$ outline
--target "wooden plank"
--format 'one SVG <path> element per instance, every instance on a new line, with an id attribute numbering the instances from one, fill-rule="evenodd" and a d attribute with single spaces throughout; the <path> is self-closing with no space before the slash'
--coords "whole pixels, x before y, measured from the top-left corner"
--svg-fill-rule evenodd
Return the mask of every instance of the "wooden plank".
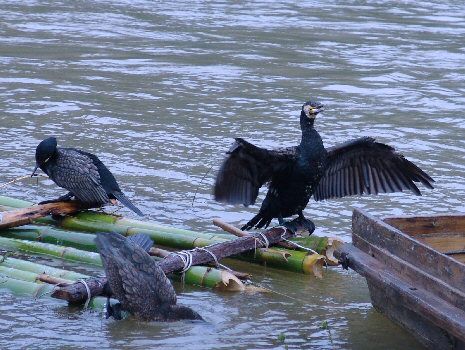
<path id="1" fill-rule="evenodd" d="M 378 286 L 385 291 L 385 296 L 390 299 L 396 300 L 399 304 L 404 306 L 413 312 L 421 315 L 426 320 L 444 330 L 452 336 L 465 342 L 465 311 L 462 310 L 450 304 L 421 288 L 417 288 L 414 284 L 407 282 L 397 275 L 389 272 L 387 267 L 379 261 L 355 247 L 349 244 L 345 244 L 337 253 L 338 257 L 346 256 L 350 267 L 363 276 L 372 283 Z"/>
<path id="2" fill-rule="evenodd" d="M 442 253 L 451 251 L 464 250 L 465 248 L 465 233 L 433 233 L 435 234 L 418 235 L 414 236 L 415 239 L 426 244 L 427 245 Z"/>
<path id="3" fill-rule="evenodd" d="M 434 216 L 396 217 L 392 217 L 384 218 L 383 221 L 405 233 L 412 235 L 419 235 L 444 232 L 457 233 L 465 233 L 465 213 L 454 213 L 456 214 Z"/>
<path id="4" fill-rule="evenodd" d="M 356 209 L 353 214 L 352 227 L 353 232 L 371 244 L 385 250 L 429 274 L 441 280 L 460 291 L 465 292 L 465 265 L 462 263 L 436 251 L 430 247 L 422 243 L 417 241 L 408 235 L 382 221 L 375 218 L 368 214 Z"/>
<path id="5" fill-rule="evenodd" d="M 352 244 L 357 248 L 384 264 L 389 271 L 401 276 L 406 281 L 411 283 L 418 288 L 422 288 L 455 306 L 465 311 L 465 292 L 452 287 L 441 280 L 428 274 L 421 269 L 409 263 L 390 253 L 386 250 L 378 247 L 371 244 L 355 233 L 352 234 Z"/>
<path id="6" fill-rule="evenodd" d="M 387 296 L 393 292 L 385 290 L 387 289 L 383 286 L 370 279 L 367 279 L 368 286 L 373 306 L 380 312 L 396 323 L 398 324 L 414 335 L 419 342 L 426 347 L 433 350 L 465 349 L 465 343 L 459 339 L 453 337 L 447 332 L 423 317 L 420 314 L 405 307 L 397 298 Z"/>

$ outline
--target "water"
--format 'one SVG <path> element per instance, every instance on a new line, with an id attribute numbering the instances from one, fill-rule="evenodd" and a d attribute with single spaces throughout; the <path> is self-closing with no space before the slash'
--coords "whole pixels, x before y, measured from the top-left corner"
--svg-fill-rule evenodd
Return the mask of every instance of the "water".
<path id="1" fill-rule="evenodd" d="M 301 104 L 310 98 L 322 101 L 327 109 L 316 121 L 327 147 L 358 136 L 372 136 L 395 147 L 437 179 L 436 190 L 425 190 L 423 197 L 401 194 L 346 199 L 310 204 L 305 213 L 315 221 L 318 234 L 335 235 L 350 241 L 350 217 L 353 206 L 381 215 L 444 213 L 465 210 L 465 137 L 463 109 L 465 102 L 465 6 L 459 2 L 336 1 L 231 3 L 227 2 L 71 1 L 67 2 L 0 1 L 0 117 L 1 183 L 30 173 L 34 165 L 34 150 L 38 142 L 49 135 L 56 135 L 61 145 L 78 147 L 94 152 L 112 169 L 125 192 L 151 219 L 169 225 L 197 230 L 213 230 L 211 219 L 218 216 L 236 225 L 246 222 L 259 209 L 219 205 L 210 196 L 214 174 L 233 137 L 240 136 L 266 147 L 295 145 L 299 138 L 298 117 Z M 38 347 L 135 348 L 243 349 L 284 348 L 278 337 L 282 333 L 289 348 L 419 349 L 412 337 L 372 309 L 364 280 L 356 274 L 329 269 L 323 280 L 242 263 L 235 267 L 254 273 L 253 280 L 277 292 L 263 295 L 223 294 L 203 289 L 176 285 L 181 302 L 199 311 L 208 322 L 204 324 L 149 324 L 103 320 L 99 313 L 74 311 L 55 300 L 33 300 L 1 292 L 0 340 L 2 348 Z M 36 201 L 64 194 L 51 182 L 43 179 L 38 186 L 33 180 L 2 189 L 3 194 Z M 192 197 L 198 188 L 195 206 L 191 207 Z M 133 216 L 128 210 L 122 209 L 121 214 Z M 327 320 L 329 331 L 320 327 Z M 202 184 L 201 178 L 212 167 Z"/>

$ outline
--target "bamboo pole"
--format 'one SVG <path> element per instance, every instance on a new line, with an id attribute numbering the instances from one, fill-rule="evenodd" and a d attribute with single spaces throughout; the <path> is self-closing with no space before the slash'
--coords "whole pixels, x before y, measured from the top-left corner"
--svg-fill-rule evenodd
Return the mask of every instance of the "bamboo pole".
<path id="1" fill-rule="evenodd" d="M 53 290 L 54 286 L 49 284 L 41 283 L 30 282 L 22 280 L 12 278 L 5 276 L 0 276 L 0 288 L 9 290 L 12 294 L 17 295 L 25 295 L 30 296 L 34 298 L 40 298 L 46 295 L 49 295 L 52 290 Z"/>
<path id="2" fill-rule="evenodd" d="M 231 241 L 231 238 L 226 235 L 222 235 L 207 233 L 199 233 L 187 230 L 167 227 L 151 222 L 144 222 L 92 211 L 83 211 L 71 216 L 67 216 L 56 221 L 50 218 L 42 218 L 38 220 L 42 223 L 53 224 L 69 230 L 79 230 L 89 232 L 116 232 L 126 236 L 138 233 L 144 233 L 149 236 L 159 245 L 177 249 L 190 249 L 198 247 L 204 247 L 213 244 Z M 318 276 L 322 275 L 319 271 L 320 260 L 299 255 L 294 254 L 292 250 L 281 252 L 295 258 L 300 257 L 306 261 L 294 262 L 292 258 L 288 264 L 286 260 L 276 259 L 276 255 L 270 254 L 256 254 L 252 260 L 253 262 L 266 264 L 267 266 L 280 268 L 301 273 L 310 273 Z M 0 205 L 13 206 L 26 206 L 32 203 L 23 201 L 7 197 L 0 196 Z M 316 264 L 315 269 L 309 267 L 312 263 Z"/>
<path id="3" fill-rule="evenodd" d="M 13 248 L 18 250 L 32 253 L 49 255 L 67 260 L 75 261 L 93 265 L 102 266 L 101 260 L 99 254 L 92 252 L 85 251 L 77 249 L 71 247 L 59 246 L 51 244 L 38 242 L 33 242 L 9 238 L 0 237 L 0 246 L 3 248 Z"/>
<path id="4" fill-rule="evenodd" d="M 263 247 L 280 241 L 284 238 L 288 238 L 293 234 L 288 230 L 284 230 L 280 228 L 273 228 L 262 233 L 259 240 L 256 236 L 241 237 L 235 240 L 216 244 L 208 246 L 208 251 L 205 249 L 198 249 L 190 251 L 190 260 L 192 265 L 200 265 L 244 252 L 250 250 Z M 74 302 L 82 302 L 85 292 L 81 284 L 76 284 L 56 289 L 52 296 L 58 298 Z M 166 274 L 176 271 L 182 270 L 185 266 L 184 262 L 178 255 L 170 255 L 160 262 L 160 266 Z M 94 296 L 102 294 L 104 281 L 102 280 L 89 281 L 88 285 L 91 291 L 92 296 Z"/>
<path id="5" fill-rule="evenodd" d="M 0 237 L 0 246 L 10 248 L 14 248 L 23 251 L 54 256 L 62 259 L 81 262 L 98 266 L 102 266 L 100 255 L 98 253 L 79 250 L 71 247 L 62 247 L 44 243 L 36 242 L 32 242 L 15 239 Z M 233 291 L 244 290 L 244 284 L 238 280 L 234 273 L 204 266 L 197 266 L 199 267 L 188 269 L 185 273 L 185 283 L 198 286 L 218 289 L 224 291 Z M 89 234 L 83 234 L 91 237 L 93 241 L 95 235 Z M 94 249 L 96 250 L 95 244 Z"/>
<path id="6" fill-rule="evenodd" d="M 14 258 L 3 255 L 0 255 L 0 266 L 26 271 L 32 272 L 37 274 L 41 274 L 43 273 L 51 276 L 60 278 L 68 280 L 76 281 L 80 279 L 88 278 L 90 276 L 79 273 L 71 271 L 56 268 L 32 262 Z"/>

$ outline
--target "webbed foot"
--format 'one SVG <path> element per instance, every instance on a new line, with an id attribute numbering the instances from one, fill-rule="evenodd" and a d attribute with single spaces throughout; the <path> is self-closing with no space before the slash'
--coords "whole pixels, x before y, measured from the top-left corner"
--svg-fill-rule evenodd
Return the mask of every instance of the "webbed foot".
<path id="1" fill-rule="evenodd" d="M 300 216 L 290 221 L 281 221 L 280 224 L 281 225 L 285 227 L 295 234 L 298 231 L 304 229 L 308 231 L 310 236 L 314 231 L 315 227 L 314 223 L 310 220 Z"/>
<path id="2" fill-rule="evenodd" d="M 112 317 L 117 320 L 121 320 L 123 318 L 122 315 L 121 311 L 122 311 L 120 303 L 117 303 L 112 306 L 110 303 L 110 299 L 109 297 L 107 298 L 106 307 L 105 318 L 107 319 L 111 317 Z"/>
<path id="3" fill-rule="evenodd" d="M 74 195 L 70 192 L 68 194 L 64 195 L 61 196 L 56 199 L 43 201 L 38 203 L 39 205 L 44 204 L 60 202 L 65 201 L 70 201 Z"/>

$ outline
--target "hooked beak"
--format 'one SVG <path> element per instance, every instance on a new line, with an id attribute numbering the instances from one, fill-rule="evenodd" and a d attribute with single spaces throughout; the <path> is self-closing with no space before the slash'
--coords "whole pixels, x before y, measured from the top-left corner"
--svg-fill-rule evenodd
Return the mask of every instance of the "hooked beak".
<path id="1" fill-rule="evenodd" d="M 39 166 L 39 164 L 36 164 L 36 165 L 31 175 L 31 177 L 35 176 L 36 174 L 36 172 Z"/>
<path id="2" fill-rule="evenodd" d="M 325 110 L 324 109 L 323 105 L 321 105 L 315 108 L 312 108 L 311 113 L 315 115 L 316 115 L 321 112 Z"/>

